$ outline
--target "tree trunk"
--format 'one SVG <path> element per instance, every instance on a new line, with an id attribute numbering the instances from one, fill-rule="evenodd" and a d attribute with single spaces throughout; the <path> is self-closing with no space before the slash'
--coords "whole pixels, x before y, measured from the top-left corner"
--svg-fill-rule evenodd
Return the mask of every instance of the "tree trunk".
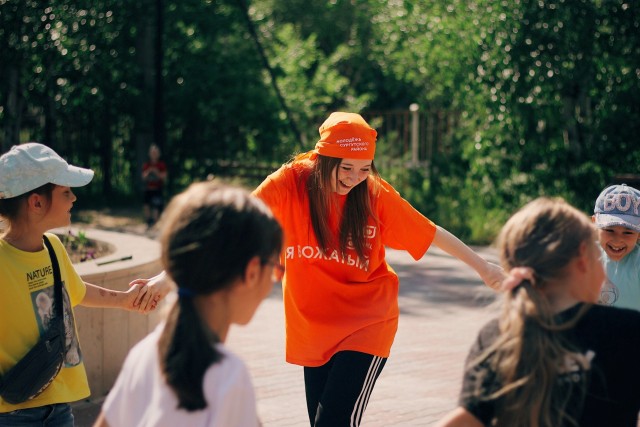
<path id="1" fill-rule="evenodd" d="M 55 102 L 52 95 L 55 93 L 55 79 L 52 75 L 52 61 L 50 59 L 49 52 L 46 52 L 43 61 L 46 75 L 45 86 L 45 94 L 43 102 L 44 124 L 44 134 L 41 143 L 50 147 L 56 147 L 55 134 L 55 129 L 56 127 L 54 115 L 55 107 Z"/>
<path id="2" fill-rule="evenodd" d="M 19 144 L 20 138 L 20 132 L 22 115 L 21 108 L 23 101 L 20 95 L 19 76 L 20 76 L 18 64 L 7 63 L 5 64 L 7 72 L 7 100 L 5 108 L 6 120 L 4 144 L 0 147 L 2 152 L 6 152 L 11 146 Z"/>
<path id="3" fill-rule="evenodd" d="M 107 105 L 103 113 L 103 122 L 99 128 L 100 148 L 101 154 L 100 156 L 101 170 L 103 174 L 102 189 L 102 195 L 107 197 L 112 195 L 112 158 L 113 154 L 112 145 L 112 116 Z"/>
<path id="4" fill-rule="evenodd" d="M 153 142 L 154 86 L 155 80 L 154 71 L 154 57 L 155 13 L 140 13 L 136 43 L 136 58 L 140 71 L 140 79 L 138 85 L 140 90 L 137 104 L 135 121 L 134 142 L 136 149 L 136 170 L 134 174 L 134 182 L 136 186 L 136 191 L 139 195 L 142 190 L 142 179 L 141 175 L 142 165 L 146 160 L 149 147 Z M 156 1 L 146 1 L 147 11 L 152 11 Z"/>
<path id="5" fill-rule="evenodd" d="M 163 0 L 155 0 L 156 12 L 154 62 L 155 83 L 154 110 L 154 136 L 155 142 L 163 151 L 166 147 L 166 135 L 164 111 L 163 70 L 163 57 L 164 53 L 163 44 L 164 20 L 164 11 Z"/>

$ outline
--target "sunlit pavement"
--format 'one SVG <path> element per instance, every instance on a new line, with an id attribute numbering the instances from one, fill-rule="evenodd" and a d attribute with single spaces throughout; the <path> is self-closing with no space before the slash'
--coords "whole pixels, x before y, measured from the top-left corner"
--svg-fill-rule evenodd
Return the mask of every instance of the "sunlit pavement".
<path id="1" fill-rule="evenodd" d="M 400 324 L 390 357 L 376 385 L 362 423 L 362 427 L 417 426 L 431 426 L 447 412 L 455 407 L 462 376 L 462 368 L 467 351 L 479 329 L 496 311 L 493 291 L 485 287 L 472 269 L 432 247 L 424 258 L 416 262 L 406 252 L 388 250 L 388 260 L 400 277 Z M 248 326 L 231 328 L 227 345 L 245 360 L 252 375 L 257 394 L 259 414 L 264 427 L 308 426 L 301 367 L 284 362 L 284 327 L 281 288 L 276 286 L 271 295 L 265 300 Z M 98 396 L 93 403 L 75 404 L 76 427 L 91 426 L 99 409 L 101 400 Z M 496 262 L 495 252 L 487 248 L 475 248 L 488 260 Z"/>

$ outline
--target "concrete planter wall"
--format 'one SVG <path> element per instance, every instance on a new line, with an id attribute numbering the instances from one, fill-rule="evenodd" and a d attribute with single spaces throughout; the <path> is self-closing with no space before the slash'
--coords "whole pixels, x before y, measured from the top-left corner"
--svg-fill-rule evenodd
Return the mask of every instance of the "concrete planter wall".
<path id="1" fill-rule="evenodd" d="M 160 307 L 148 315 L 117 309 L 90 308 L 78 306 L 75 309 L 75 318 L 93 400 L 104 396 L 112 387 L 130 348 L 155 328 L 161 319 Z M 159 243 L 148 238 L 121 233 L 89 229 L 82 229 L 88 238 L 105 242 L 115 247 L 115 252 L 97 260 L 74 264 L 83 281 L 113 290 L 126 290 L 133 279 L 152 277 L 161 271 Z M 103 265 L 97 265 L 105 261 L 116 260 L 130 256 L 132 258 Z M 72 229 L 73 234 L 77 233 L 78 229 Z"/>

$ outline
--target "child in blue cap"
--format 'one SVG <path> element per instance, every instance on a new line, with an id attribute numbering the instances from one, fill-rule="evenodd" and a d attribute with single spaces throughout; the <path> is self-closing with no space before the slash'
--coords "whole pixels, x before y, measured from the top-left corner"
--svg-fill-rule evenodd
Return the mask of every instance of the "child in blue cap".
<path id="1" fill-rule="evenodd" d="M 596 202 L 592 219 L 598 229 L 598 237 L 602 254 L 601 259 L 605 269 L 607 279 L 602 288 L 600 303 L 613 306 L 640 310 L 640 249 L 638 244 L 640 233 L 640 191 L 625 184 L 608 186 L 600 194 Z"/>

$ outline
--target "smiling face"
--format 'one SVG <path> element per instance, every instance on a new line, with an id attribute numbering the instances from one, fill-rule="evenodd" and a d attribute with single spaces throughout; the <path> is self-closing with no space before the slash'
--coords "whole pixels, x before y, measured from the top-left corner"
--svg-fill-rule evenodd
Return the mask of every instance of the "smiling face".
<path id="1" fill-rule="evenodd" d="M 343 159 L 332 173 L 332 190 L 340 195 L 344 195 L 348 194 L 350 190 L 363 181 L 367 179 L 372 170 L 372 160 L 347 159 Z"/>
<path id="2" fill-rule="evenodd" d="M 624 227 L 622 226 L 612 226 L 598 229 L 598 237 L 600 244 L 612 261 L 619 261 L 632 251 L 637 243 L 640 233 Z"/>

